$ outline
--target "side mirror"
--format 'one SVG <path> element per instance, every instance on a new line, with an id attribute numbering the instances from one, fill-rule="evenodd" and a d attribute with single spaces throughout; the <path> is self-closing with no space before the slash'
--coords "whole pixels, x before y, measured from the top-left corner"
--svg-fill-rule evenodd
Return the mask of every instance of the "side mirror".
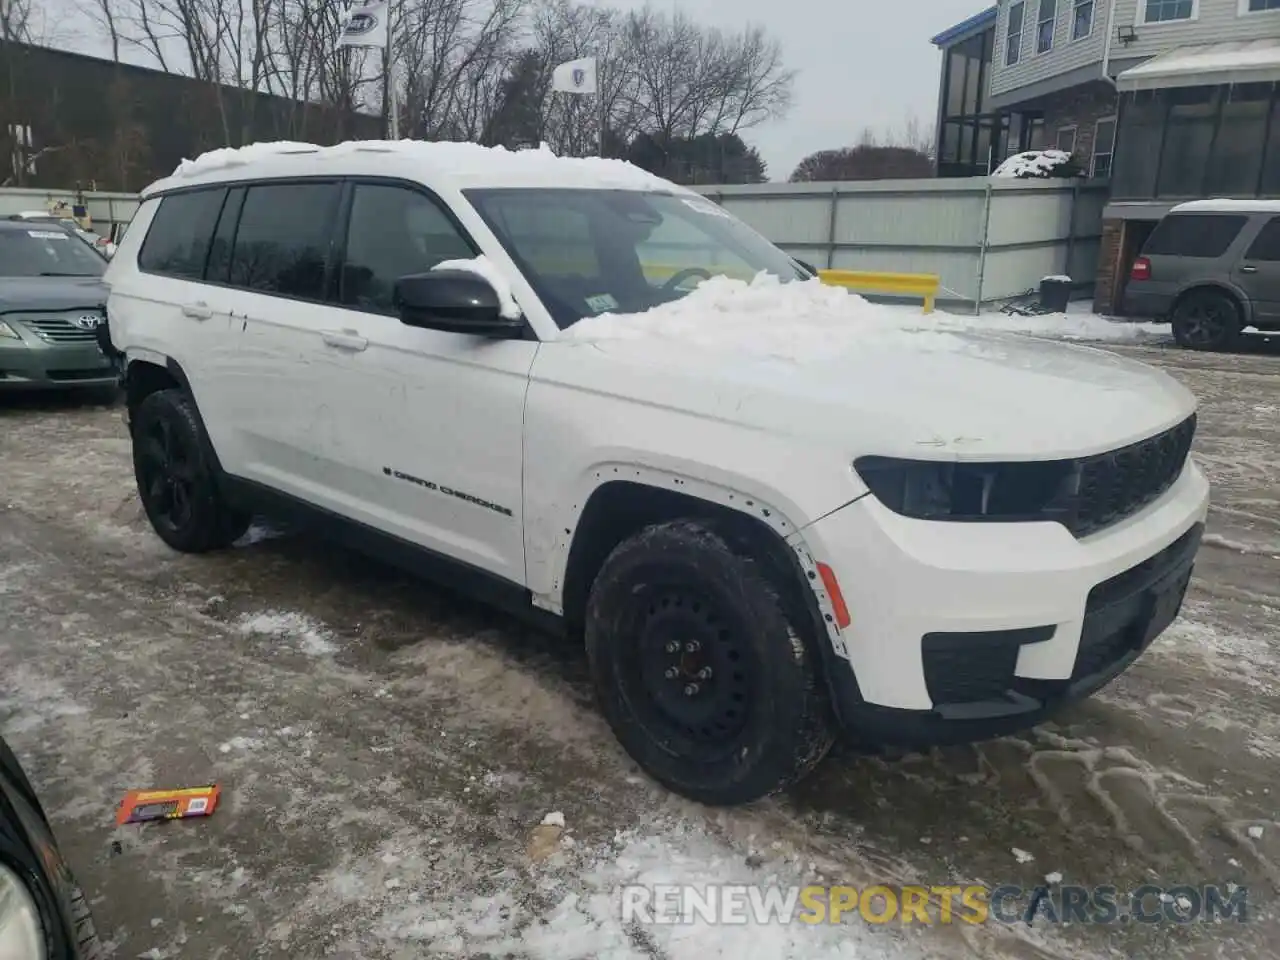
<path id="1" fill-rule="evenodd" d="M 512 319 L 502 316 L 502 305 L 498 293 L 490 283 L 482 277 L 469 271 L 446 269 L 402 277 L 396 281 L 392 299 L 404 324 L 415 327 L 503 339 L 515 339 L 523 336 L 524 320 L 520 317 Z"/>

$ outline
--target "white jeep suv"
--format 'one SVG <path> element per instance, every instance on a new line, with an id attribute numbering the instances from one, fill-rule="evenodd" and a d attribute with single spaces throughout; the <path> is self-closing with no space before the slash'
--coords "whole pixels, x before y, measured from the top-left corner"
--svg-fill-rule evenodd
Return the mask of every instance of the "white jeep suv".
<path id="1" fill-rule="evenodd" d="M 820 760 L 841 728 L 866 744 L 914 747 L 988 737 L 1030 726 L 1118 675 L 1177 616 L 1207 510 L 1208 484 L 1190 458 L 1196 401 L 1165 373 L 1104 352 L 1019 338 L 947 332 L 830 286 L 712 202 L 624 163 L 451 144 L 368 142 L 326 147 L 280 143 L 209 153 L 151 186 L 108 272 L 110 341 L 125 358 L 128 414 L 139 494 L 157 533 L 175 550 L 203 552 L 237 540 L 254 512 L 283 515 L 375 555 L 584 638 L 602 709 L 626 749 L 651 776 L 684 795 L 716 805 L 751 801 L 796 781 Z"/>

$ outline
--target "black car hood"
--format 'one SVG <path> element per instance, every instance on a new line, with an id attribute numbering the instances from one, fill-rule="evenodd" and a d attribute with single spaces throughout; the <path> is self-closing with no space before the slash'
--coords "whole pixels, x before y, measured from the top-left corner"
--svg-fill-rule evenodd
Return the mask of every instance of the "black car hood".
<path id="1" fill-rule="evenodd" d="M 109 287 L 98 277 L 0 277 L 0 313 L 73 310 L 83 308 L 103 308 L 107 301 Z"/>

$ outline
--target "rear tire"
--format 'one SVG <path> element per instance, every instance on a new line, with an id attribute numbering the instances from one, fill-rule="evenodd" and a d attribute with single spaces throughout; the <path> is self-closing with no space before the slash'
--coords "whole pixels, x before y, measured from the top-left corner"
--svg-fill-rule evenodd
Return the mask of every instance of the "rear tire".
<path id="1" fill-rule="evenodd" d="M 1225 293 L 1212 290 L 1198 290 L 1187 294 L 1176 304 L 1171 317 L 1172 329 L 1176 341 L 1182 348 L 1209 351 L 1225 350 L 1233 346 L 1241 331 L 1243 324 L 1240 310 L 1234 299 Z"/>
<path id="2" fill-rule="evenodd" d="M 768 796 L 800 780 L 825 756 L 834 739 L 830 710 L 817 666 L 811 626 L 798 611 L 789 611 L 782 595 L 785 585 L 772 582 L 763 564 L 700 521 L 678 520 L 650 526 L 619 545 L 605 561 L 591 589 L 586 612 L 585 637 L 593 678 L 605 717 L 624 748 L 649 775 L 673 791 L 708 805 L 737 805 Z"/>
<path id="3" fill-rule="evenodd" d="M 200 553 L 228 546 L 245 533 L 252 518 L 228 504 L 219 489 L 209 443 L 195 411 L 194 401 L 184 390 L 172 388 L 149 394 L 138 407 L 132 421 L 134 467 L 139 494 L 151 524 L 163 541 L 175 550 L 188 553 Z"/>

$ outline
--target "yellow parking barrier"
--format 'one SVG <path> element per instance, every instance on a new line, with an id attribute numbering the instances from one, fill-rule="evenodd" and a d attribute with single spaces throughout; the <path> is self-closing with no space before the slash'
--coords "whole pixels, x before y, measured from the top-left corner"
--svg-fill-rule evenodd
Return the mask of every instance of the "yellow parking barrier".
<path id="1" fill-rule="evenodd" d="M 920 297 L 924 305 L 923 312 L 927 314 L 934 311 L 936 299 L 941 285 L 939 275 L 855 271 L 830 269 L 819 271 L 819 277 L 824 283 L 844 287 L 854 291 Z"/>

